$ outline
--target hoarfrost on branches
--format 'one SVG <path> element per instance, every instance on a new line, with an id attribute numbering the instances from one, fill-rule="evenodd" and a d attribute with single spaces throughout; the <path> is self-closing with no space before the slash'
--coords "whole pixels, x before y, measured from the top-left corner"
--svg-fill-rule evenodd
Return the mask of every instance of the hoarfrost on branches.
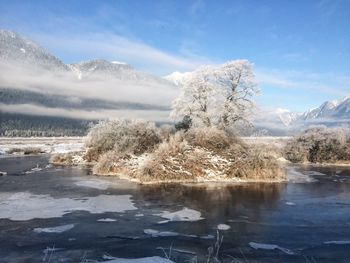
<path id="1" fill-rule="evenodd" d="M 180 95 L 173 101 L 171 117 L 175 119 L 180 118 L 190 118 L 193 126 L 208 126 L 206 127 L 215 126 L 222 129 L 226 129 L 231 127 L 238 122 L 249 123 L 247 117 L 254 106 L 252 98 L 258 91 L 253 72 L 252 65 L 248 60 L 234 60 L 216 67 L 212 66 L 203 67 L 191 73 L 181 87 Z"/>

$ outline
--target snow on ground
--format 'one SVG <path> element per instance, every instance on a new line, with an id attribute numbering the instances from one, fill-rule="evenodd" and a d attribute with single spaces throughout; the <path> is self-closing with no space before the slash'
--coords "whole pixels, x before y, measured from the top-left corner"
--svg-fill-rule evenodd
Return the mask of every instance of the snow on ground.
<path id="1" fill-rule="evenodd" d="M 222 231 L 229 230 L 231 227 L 229 225 L 225 224 L 219 224 L 217 227 L 218 230 L 224 230 Z"/>
<path id="2" fill-rule="evenodd" d="M 158 222 L 159 224 L 166 223 L 173 221 L 198 221 L 203 219 L 205 219 L 201 217 L 201 213 L 198 211 L 184 207 L 183 209 L 175 212 L 171 212 L 165 211 L 160 214 L 155 214 L 167 220 L 162 221 Z"/>
<path id="3" fill-rule="evenodd" d="M 291 255 L 295 254 L 294 252 L 290 250 L 279 246 L 274 244 L 267 244 L 261 243 L 251 242 L 250 241 L 249 246 L 255 249 L 272 250 L 279 250 L 287 254 Z"/>
<path id="4" fill-rule="evenodd" d="M 83 151 L 84 149 L 83 137 L 33 137 L 25 138 L 16 137 L 12 138 L 8 137 L 0 137 L 0 154 L 5 154 L 9 150 L 15 148 L 21 149 L 30 148 L 39 148 L 45 152 L 50 153 L 63 153 L 72 152 Z"/>
<path id="5" fill-rule="evenodd" d="M 73 228 L 74 228 L 75 225 L 73 224 L 66 224 L 68 225 L 63 225 L 54 227 L 42 228 L 34 228 L 33 231 L 37 233 L 61 233 L 69 230 Z"/>
<path id="6" fill-rule="evenodd" d="M 113 260 L 104 261 L 102 262 L 107 263 L 174 263 L 174 262 L 168 259 L 163 258 L 156 256 L 152 257 L 149 257 L 133 259 L 117 258 L 111 259 Z"/>
<path id="7" fill-rule="evenodd" d="M 81 199 L 61 198 L 54 198 L 49 195 L 37 195 L 27 192 L 10 193 L 4 192 L 6 193 L 0 193 L 0 218 L 7 218 L 13 220 L 30 220 L 36 218 L 47 218 L 60 217 L 68 213 L 81 210 L 96 214 L 108 212 L 118 212 L 122 213 L 129 210 L 135 210 L 137 209 L 131 199 L 132 195 L 101 195 L 94 197 L 85 197 Z"/>

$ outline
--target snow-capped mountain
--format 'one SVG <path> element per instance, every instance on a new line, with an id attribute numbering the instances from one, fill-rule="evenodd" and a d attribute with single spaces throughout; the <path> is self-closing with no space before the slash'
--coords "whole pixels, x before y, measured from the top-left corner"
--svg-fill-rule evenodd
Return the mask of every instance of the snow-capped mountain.
<path id="1" fill-rule="evenodd" d="M 310 110 L 304 113 L 301 117 L 301 119 L 306 120 L 328 119 L 350 119 L 350 96 L 349 96 L 339 100 L 337 100 L 327 101 L 318 107 Z"/>
<path id="2" fill-rule="evenodd" d="M 53 71 L 67 71 L 70 69 L 64 63 L 34 42 L 14 32 L 5 30 L 0 30 L 0 62 L 7 63 L 16 63 L 25 66 L 29 66 L 33 68 L 37 67 L 41 69 L 45 69 Z"/>

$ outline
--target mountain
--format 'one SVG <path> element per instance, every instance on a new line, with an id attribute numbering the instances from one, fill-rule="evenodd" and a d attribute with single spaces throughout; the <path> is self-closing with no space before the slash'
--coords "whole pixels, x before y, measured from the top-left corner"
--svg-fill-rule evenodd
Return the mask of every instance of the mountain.
<path id="1" fill-rule="evenodd" d="M 23 37 L 15 32 L 4 30 L 0 30 L 0 62 L 9 64 L 13 64 L 30 67 L 38 67 L 38 69 L 43 69 L 53 71 L 68 71 L 70 68 L 57 58 L 41 47 L 37 44 L 28 39 Z"/>
<path id="2" fill-rule="evenodd" d="M 66 65 L 58 58 L 31 40 L 17 33 L 5 30 L 0 30 L 0 119 L 1 123 L 0 136 L 5 134 L 21 136 L 26 135 L 38 135 L 43 134 L 60 136 L 66 131 L 66 135 L 80 135 L 88 128 L 88 124 L 99 119 L 125 117 L 144 118 L 156 121 L 164 121 L 164 116 L 168 116 L 170 102 L 177 90 L 175 85 L 164 79 L 135 69 L 126 63 L 117 61 L 109 61 L 102 59 L 95 59 Z M 28 126 L 34 132 L 27 132 Z M 69 124 L 75 127 L 68 129 Z"/>
<path id="3" fill-rule="evenodd" d="M 310 110 L 304 113 L 301 117 L 302 120 L 320 120 L 325 119 L 332 120 L 341 119 L 345 119 L 349 120 L 350 118 L 350 96 L 349 96 L 339 100 L 337 100 L 327 101 L 318 107 Z"/>

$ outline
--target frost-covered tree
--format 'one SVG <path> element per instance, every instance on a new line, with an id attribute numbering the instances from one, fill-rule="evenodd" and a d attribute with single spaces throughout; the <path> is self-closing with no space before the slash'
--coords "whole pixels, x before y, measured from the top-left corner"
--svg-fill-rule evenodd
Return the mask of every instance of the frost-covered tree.
<path id="1" fill-rule="evenodd" d="M 225 63 L 214 71 L 215 79 L 215 84 L 219 86 L 222 93 L 223 91 L 223 101 L 219 104 L 223 107 L 219 111 L 220 113 L 219 126 L 226 128 L 231 126 L 239 121 L 248 122 L 247 117 L 254 105 L 252 98 L 258 91 L 251 63 L 247 60 L 236 60 Z"/>
<path id="2" fill-rule="evenodd" d="M 250 110 L 253 106 L 252 97 L 257 91 L 252 68 L 252 64 L 246 60 L 235 60 L 216 67 L 212 66 L 203 67 L 196 71 L 192 72 L 182 85 L 179 97 L 174 100 L 173 105 L 173 110 L 171 114 L 172 118 L 191 118 L 193 126 L 216 126 L 222 129 L 228 128 L 240 121 L 247 122 L 247 116 Z"/>
<path id="3" fill-rule="evenodd" d="M 191 73 L 190 77 L 185 80 L 181 88 L 180 94 L 173 102 L 172 106 L 173 110 L 171 114 L 173 118 L 190 118 L 192 124 L 199 126 L 203 125 L 208 127 L 212 125 L 213 112 L 212 110 L 214 109 L 213 104 L 216 90 L 211 79 L 213 76 L 214 69 L 210 67 L 203 67 L 198 70 Z"/>

